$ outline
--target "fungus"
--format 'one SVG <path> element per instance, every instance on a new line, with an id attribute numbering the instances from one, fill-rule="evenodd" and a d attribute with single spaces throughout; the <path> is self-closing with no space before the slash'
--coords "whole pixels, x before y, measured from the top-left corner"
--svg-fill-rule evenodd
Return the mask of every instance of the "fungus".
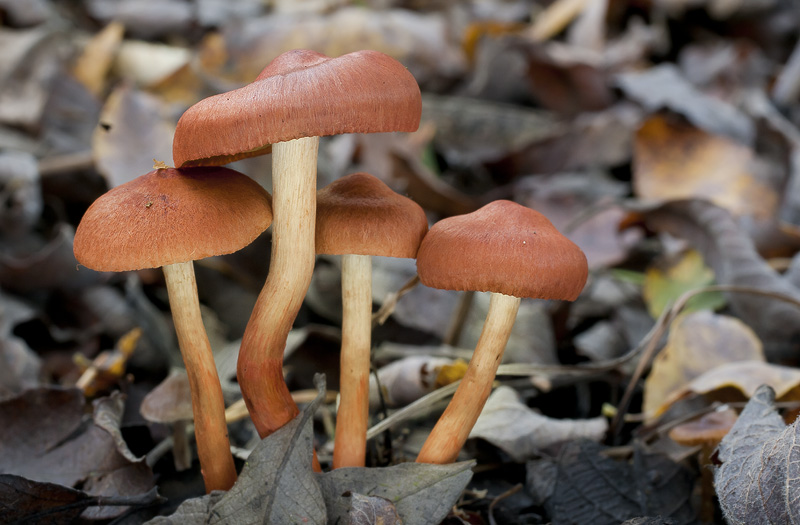
<path id="1" fill-rule="evenodd" d="M 515 203 L 501 200 L 493 202 L 472 213 L 448 218 L 434 224 L 422 242 L 417 257 L 417 265 L 420 281 L 430 287 L 463 291 L 468 290 L 492 292 L 486 320 L 466 373 L 453 398 L 421 449 L 416 461 L 428 463 L 449 463 L 455 461 L 490 393 L 493 381 L 512 328 L 522 297 L 568 300 L 575 300 L 582 290 L 588 275 L 588 267 L 585 255 L 575 244 L 559 233 L 548 219 L 538 212 Z"/>
<path id="2" fill-rule="evenodd" d="M 77 228 L 74 241 L 75 256 L 82 265 L 98 271 L 123 271 L 163 267 L 174 322 L 179 344 L 190 382 L 198 453 L 207 491 L 229 489 L 237 480 L 224 417 L 224 400 L 209 342 L 202 322 L 192 260 L 238 251 L 251 242 L 270 225 L 272 218 L 269 194 L 253 180 L 237 172 L 224 168 L 198 168 L 188 170 L 158 169 L 111 190 L 96 200 L 88 209 Z"/>
<path id="3" fill-rule="evenodd" d="M 410 199 L 396 193 L 374 176 L 366 173 L 355 173 L 338 179 L 317 193 L 316 253 L 342 255 L 342 289 L 343 305 L 342 338 L 340 365 L 340 402 L 338 410 L 334 448 L 333 467 L 364 466 L 369 405 L 369 384 L 372 300 L 371 287 L 371 255 L 413 259 L 428 228 L 424 210 Z"/>
<path id="4" fill-rule="evenodd" d="M 278 56 L 247 86 L 202 100 L 187 110 L 177 124 L 172 155 L 178 166 L 218 165 L 272 151 L 273 210 L 272 251 L 269 276 L 259 296 L 242 340 L 237 375 L 248 410 L 260 436 L 264 437 L 278 429 L 299 413 L 284 382 L 282 367 L 286 339 L 309 286 L 315 260 L 316 166 L 319 136 L 345 133 L 366 133 L 417 130 L 421 113 L 421 96 L 414 77 L 399 62 L 379 52 L 362 51 L 333 58 L 308 50 L 294 50 Z"/>

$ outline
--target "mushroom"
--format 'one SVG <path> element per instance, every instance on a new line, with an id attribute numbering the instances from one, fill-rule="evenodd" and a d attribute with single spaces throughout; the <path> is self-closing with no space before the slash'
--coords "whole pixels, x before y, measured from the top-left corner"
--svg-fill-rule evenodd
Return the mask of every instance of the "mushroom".
<path id="1" fill-rule="evenodd" d="M 714 475 L 710 466 L 712 462 L 712 455 L 715 449 L 737 421 L 738 416 L 735 410 L 723 405 L 717 410 L 704 415 L 698 419 L 681 424 L 670 430 L 669 437 L 678 444 L 688 447 L 700 447 L 698 461 L 701 472 L 701 500 L 700 517 L 703 522 L 713 522 L 715 513 L 714 494 Z"/>
<path id="2" fill-rule="evenodd" d="M 309 286 L 315 259 L 316 165 L 319 136 L 347 133 L 366 133 L 417 130 L 421 113 L 421 95 L 415 79 L 399 62 L 379 52 L 361 51 L 333 58 L 308 50 L 294 50 L 278 56 L 259 75 L 254 82 L 241 88 L 205 99 L 188 109 L 177 123 L 172 155 L 178 166 L 217 165 L 269 152 L 271 144 L 274 220 L 269 275 L 256 303 L 242 341 L 237 376 L 245 401 L 258 432 L 263 437 L 278 429 L 299 413 L 284 382 L 282 367 L 285 342 Z"/>
<path id="3" fill-rule="evenodd" d="M 367 173 L 354 173 L 338 179 L 319 191 L 317 197 L 316 253 L 342 255 L 342 290 L 343 304 L 342 341 L 340 363 L 340 397 L 334 446 L 333 467 L 364 466 L 369 405 L 369 384 L 372 304 L 371 281 L 371 255 L 405 258 L 414 258 L 428 229 L 428 223 L 423 209 L 412 200 L 394 192 L 379 179 Z"/>
<path id="4" fill-rule="evenodd" d="M 229 489 L 237 480 L 224 417 L 225 408 L 221 388 L 209 342 L 202 322 L 192 260 L 238 251 L 251 242 L 270 225 L 272 218 L 269 194 L 250 178 L 227 168 L 201 168 L 184 170 L 158 169 L 111 190 L 96 200 L 88 209 L 77 228 L 74 241 L 75 256 L 82 265 L 100 271 L 123 271 L 163 267 L 174 322 L 179 344 L 190 382 L 198 453 L 207 491 Z"/>
<path id="5" fill-rule="evenodd" d="M 421 449 L 416 461 L 428 463 L 449 463 L 455 461 L 488 397 L 522 297 L 568 300 L 575 300 L 582 290 L 589 274 L 586 256 L 575 244 L 559 233 L 548 219 L 538 212 L 509 201 L 499 200 L 468 214 L 447 218 L 435 224 L 423 240 L 417 256 L 417 267 L 421 283 L 431 287 L 461 291 L 468 290 L 492 292 L 489 308 L 483 329 L 466 373 L 453 398 Z"/>

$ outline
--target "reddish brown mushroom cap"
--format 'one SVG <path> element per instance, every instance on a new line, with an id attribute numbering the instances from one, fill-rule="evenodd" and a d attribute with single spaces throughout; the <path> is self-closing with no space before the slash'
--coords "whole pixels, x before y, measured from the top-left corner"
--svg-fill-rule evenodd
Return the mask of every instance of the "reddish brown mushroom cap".
<path id="1" fill-rule="evenodd" d="M 422 283 L 430 287 L 457 290 L 489 291 L 517 297 L 575 300 L 584 287 L 588 274 L 587 260 L 580 248 L 558 232 L 549 220 L 538 212 L 513 202 L 500 200 L 491 203 L 469 214 L 451 217 L 434 224 L 422 242 L 417 257 L 418 274 Z"/>
<path id="2" fill-rule="evenodd" d="M 237 251 L 251 242 L 272 223 L 271 201 L 269 194 L 253 180 L 238 172 L 225 168 L 210 168 L 178 169 L 157 169 L 111 190 L 99 198 L 89 207 L 77 229 L 74 241 L 74 255 L 83 266 L 100 271 L 123 271 L 158 267 Z"/>
<path id="3" fill-rule="evenodd" d="M 712 412 L 704 415 L 700 418 L 674 427 L 669 433 L 670 438 L 677 443 L 686 446 L 709 445 L 716 445 L 724 438 L 736 422 L 738 418 L 737 413 L 733 410 L 729 408 L 725 410 Z"/>
<path id="4" fill-rule="evenodd" d="M 308 50 L 294 50 L 276 57 L 261 73 L 253 83 L 232 91 L 204 99 L 188 109 L 178 122 L 173 142 L 173 158 L 177 166 L 220 165 L 239 159 L 267 153 L 269 144 L 300 138 L 348 133 L 367 133 L 397 131 L 414 131 L 418 128 L 421 114 L 421 94 L 415 79 L 404 66 L 391 57 L 375 51 L 361 51 L 333 58 Z"/>
<path id="5" fill-rule="evenodd" d="M 428 230 L 428 223 L 423 209 L 412 200 L 393 191 L 379 179 L 367 173 L 356 173 L 340 178 L 317 192 L 316 253 L 333 254 L 373 255 L 404 258 L 415 258 L 421 241 Z"/>

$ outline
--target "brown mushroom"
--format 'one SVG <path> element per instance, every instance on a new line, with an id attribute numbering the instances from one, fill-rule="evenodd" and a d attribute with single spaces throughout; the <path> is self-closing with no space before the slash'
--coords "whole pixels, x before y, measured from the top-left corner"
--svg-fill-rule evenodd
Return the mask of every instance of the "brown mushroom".
<path id="1" fill-rule="evenodd" d="M 738 418 L 736 411 L 728 407 L 722 408 L 704 415 L 697 419 L 679 425 L 670 430 L 669 437 L 678 444 L 689 447 L 700 447 L 698 461 L 701 471 L 701 500 L 700 517 L 703 522 L 713 522 L 715 513 L 713 472 L 710 467 L 712 454 L 721 441 L 727 434 L 736 422 Z"/>
<path id="2" fill-rule="evenodd" d="M 455 460 L 477 419 L 488 397 L 522 297 L 568 300 L 575 300 L 582 290 L 588 275 L 588 267 L 585 255 L 576 245 L 559 233 L 548 219 L 538 212 L 509 201 L 495 201 L 469 214 L 447 218 L 435 224 L 424 238 L 417 256 L 417 267 L 421 283 L 435 288 L 492 292 L 487 318 L 467 371 L 454 396 L 420 451 L 417 461 L 428 463 L 448 463 Z"/>
<path id="3" fill-rule="evenodd" d="M 333 58 L 308 50 L 296 50 L 282 54 L 271 62 L 251 84 L 201 101 L 187 110 L 178 123 L 174 140 L 173 157 L 178 166 L 216 165 L 269 152 L 271 147 L 273 158 L 272 181 L 274 220 L 270 273 L 255 306 L 242 341 L 237 375 L 245 401 L 258 431 L 262 437 L 281 427 L 299 412 L 285 384 L 282 372 L 283 353 L 287 336 L 309 286 L 315 259 L 316 165 L 319 136 L 347 133 L 364 133 L 417 130 L 421 113 L 421 99 L 419 89 L 412 75 L 398 62 L 384 54 L 373 51 L 362 51 Z"/>
<path id="4" fill-rule="evenodd" d="M 201 318 L 192 260 L 237 251 L 251 242 L 270 225 L 272 218 L 269 194 L 249 177 L 225 168 L 198 168 L 194 169 L 158 169 L 111 190 L 99 198 L 89 207 L 76 231 L 74 242 L 75 257 L 83 266 L 100 271 L 122 271 L 163 267 L 178 341 L 190 381 L 197 447 L 207 491 L 230 489 L 236 478 L 224 416 L 224 401 L 210 346 Z"/>
<path id="5" fill-rule="evenodd" d="M 394 192 L 380 180 L 368 173 L 355 173 L 336 180 L 317 193 L 316 252 L 322 254 L 342 255 L 342 285 L 343 307 L 340 385 L 341 398 L 338 410 L 334 449 L 333 467 L 364 466 L 369 404 L 369 384 L 372 300 L 371 287 L 371 255 L 413 259 L 428 228 L 424 210 L 410 199 Z"/>

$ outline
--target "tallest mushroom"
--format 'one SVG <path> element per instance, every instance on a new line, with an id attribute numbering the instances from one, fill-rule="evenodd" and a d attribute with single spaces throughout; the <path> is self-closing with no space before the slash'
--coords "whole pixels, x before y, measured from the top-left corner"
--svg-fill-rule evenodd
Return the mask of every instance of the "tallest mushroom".
<path id="1" fill-rule="evenodd" d="M 269 275 L 255 306 L 245 332 L 240 351 L 237 374 L 244 399 L 257 430 L 262 437 L 280 428 L 299 412 L 283 380 L 282 367 L 286 339 L 311 281 L 315 256 L 316 171 L 319 136 L 349 133 L 366 133 L 417 130 L 421 114 L 421 95 L 416 81 L 403 65 L 387 55 L 373 51 L 361 51 L 333 58 L 308 50 L 294 50 L 278 56 L 260 74 L 253 83 L 232 91 L 204 99 L 187 110 L 178 122 L 174 138 L 173 157 L 177 167 L 219 165 L 272 151 L 273 215 L 272 250 Z"/>

